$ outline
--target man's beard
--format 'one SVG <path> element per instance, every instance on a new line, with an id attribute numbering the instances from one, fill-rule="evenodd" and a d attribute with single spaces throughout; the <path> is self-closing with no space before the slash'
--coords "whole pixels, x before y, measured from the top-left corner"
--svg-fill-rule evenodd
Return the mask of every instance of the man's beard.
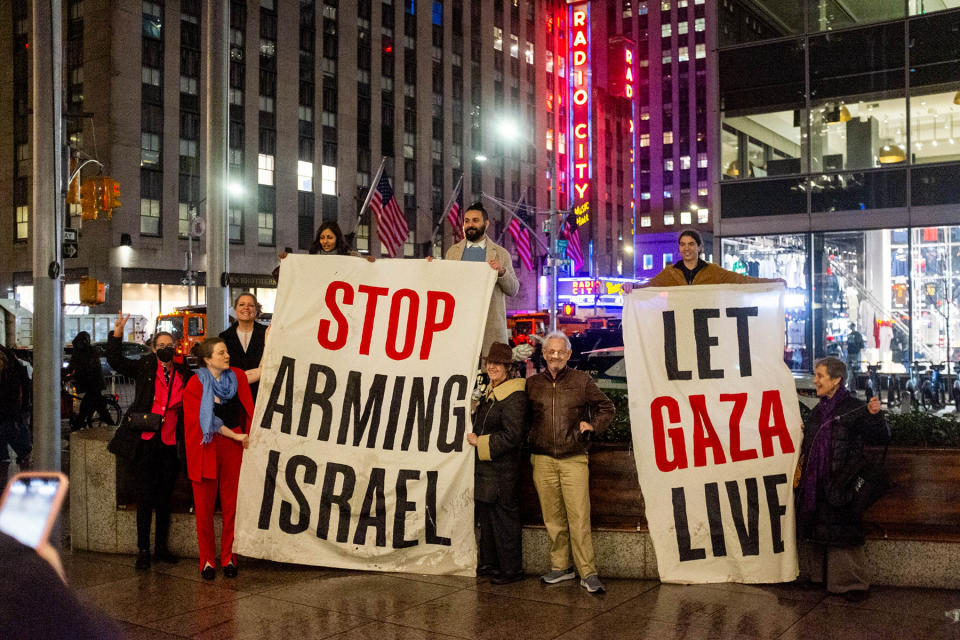
<path id="1" fill-rule="evenodd" d="M 471 242 L 477 242 L 483 237 L 485 233 L 485 229 L 481 228 L 473 227 L 468 227 L 464 229 L 465 238 Z"/>

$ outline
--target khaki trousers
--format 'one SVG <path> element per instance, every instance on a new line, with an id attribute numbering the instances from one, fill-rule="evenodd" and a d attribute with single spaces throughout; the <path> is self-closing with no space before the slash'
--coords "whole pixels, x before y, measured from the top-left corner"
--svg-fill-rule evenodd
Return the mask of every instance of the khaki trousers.
<path id="1" fill-rule="evenodd" d="M 562 570 L 571 566 L 571 555 L 579 575 L 584 578 L 597 573 L 591 535 L 588 455 L 580 455 L 559 459 L 544 455 L 533 454 L 531 458 L 534 483 L 537 491 L 546 528 L 551 540 L 551 569 Z"/>

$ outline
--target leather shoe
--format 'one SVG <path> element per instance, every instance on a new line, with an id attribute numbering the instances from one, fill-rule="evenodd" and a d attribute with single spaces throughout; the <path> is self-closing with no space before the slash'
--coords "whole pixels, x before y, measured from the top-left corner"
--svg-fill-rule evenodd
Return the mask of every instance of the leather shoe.
<path id="1" fill-rule="evenodd" d="M 209 581 L 215 579 L 215 568 L 208 564 L 204 566 L 201 572 L 201 577 L 205 580 Z"/>
<path id="2" fill-rule="evenodd" d="M 137 556 L 135 564 L 135 570 L 145 570 L 149 569 L 151 565 L 150 556 L 149 550 L 139 550 Z"/>
<path id="3" fill-rule="evenodd" d="M 156 548 L 154 554 L 154 560 L 161 561 L 170 564 L 177 564 L 180 558 L 169 550 L 168 548 Z"/>
<path id="4" fill-rule="evenodd" d="M 224 567 L 223 571 L 225 578 L 233 578 L 237 577 L 238 573 L 237 568 L 235 564 L 231 562 Z"/>
<path id="5" fill-rule="evenodd" d="M 490 580 L 491 584 L 500 585 L 504 585 L 516 582 L 523 580 L 524 576 L 520 572 L 515 574 L 502 574 Z"/>

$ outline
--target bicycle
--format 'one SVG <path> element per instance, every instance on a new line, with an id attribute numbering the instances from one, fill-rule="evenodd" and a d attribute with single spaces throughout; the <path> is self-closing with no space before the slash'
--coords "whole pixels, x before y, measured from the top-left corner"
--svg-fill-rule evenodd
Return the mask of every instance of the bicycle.
<path id="1" fill-rule="evenodd" d="M 99 411 L 94 410 L 86 418 L 86 424 L 79 424 L 79 404 L 84 397 L 77 393 L 72 382 L 69 378 L 64 378 L 61 390 L 61 408 L 62 418 L 69 420 L 71 431 L 98 426 L 110 426 L 104 420 Z M 101 392 L 106 410 L 107 415 L 114 425 L 119 425 L 121 416 L 121 410 L 118 395 Z"/>

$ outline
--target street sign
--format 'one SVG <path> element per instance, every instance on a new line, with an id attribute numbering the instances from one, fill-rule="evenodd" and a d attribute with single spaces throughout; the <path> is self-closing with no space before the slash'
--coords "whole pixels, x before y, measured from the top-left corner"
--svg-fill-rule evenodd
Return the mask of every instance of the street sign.
<path id="1" fill-rule="evenodd" d="M 62 253 L 64 258 L 76 258 L 78 255 L 78 229 L 65 228 L 63 238 Z"/>
<path id="2" fill-rule="evenodd" d="M 565 252 L 567 248 L 569 243 L 568 240 L 562 239 L 558 239 L 557 242 L 558 251 L 563 252 Z"/>
<path id="3" fill-rule="evenodd" d="M 190 233 L 191 237 L 198 237 L 202 236 L 205 231 L 206 226 L 205 219 L 198 217 L 193 218 L 190 224 Z"/>

